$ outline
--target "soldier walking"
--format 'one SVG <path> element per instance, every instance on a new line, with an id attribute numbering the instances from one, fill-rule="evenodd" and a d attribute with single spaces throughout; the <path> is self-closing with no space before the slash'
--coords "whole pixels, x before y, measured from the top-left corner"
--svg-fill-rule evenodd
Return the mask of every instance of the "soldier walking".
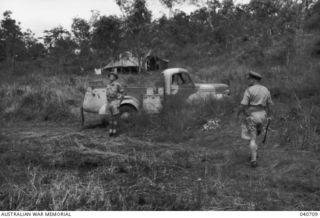
<path id="1" fill-rule="evenodd" d="M 273 104 L 269 90 L 264 86 L 260 84 L 262 76 L 256 72 L 250 71 L 248 74 L 248 83 L 249 87 L 245 90 L 243 98 L 239 109 L 237 115 L 238 119 L 241 114 L 245 114 L 245 118 L 242 121 L 241 127 L 242 131 L 241 135 L 242 139 L 249 140 L 249 147 L 251 152 L 250 159 L 250 165 L 255 168 L 257 165 L 257 152 L 258 146 L 256 142 L 256 138 L 260 135 L 263 129 L 263 126 L 267 120 L 267 116 L 270 116 L 270 105 Z"/>
<path id="2" fill-rule="evenodd" d="M 122 85 L 118 82 L 117 83 L 118 76 L 117 72 L 113 71 L 109 73 L 108 72 L 109 83 L 108 83 L 106 92 L 107 98 L 107 108 L 105 109 L 109 110 L 110 114 L 110 120 L 109 137 L 113 137 L 117 136 L 119 123 L 119 109 L 121 101 L 123 97 L 123 94 L 124 90 Z"/>

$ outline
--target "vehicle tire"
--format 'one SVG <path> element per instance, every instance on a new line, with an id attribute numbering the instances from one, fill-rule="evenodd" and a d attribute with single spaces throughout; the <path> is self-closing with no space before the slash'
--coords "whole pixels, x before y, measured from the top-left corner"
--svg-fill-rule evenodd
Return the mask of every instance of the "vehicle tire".
<path id="1" fill-rule="evenodd" d="M 126 121 L 131 119 L 137 112 L 136 108 L 134 106 L 127 104 L 123 105 L 121 105 L 120 108 L 120 118 L 121 120 L 125 120 Z"/>

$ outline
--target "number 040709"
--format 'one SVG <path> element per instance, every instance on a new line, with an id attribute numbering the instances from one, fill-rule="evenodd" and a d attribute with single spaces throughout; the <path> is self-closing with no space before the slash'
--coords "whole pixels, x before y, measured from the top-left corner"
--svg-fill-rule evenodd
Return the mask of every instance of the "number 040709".
<path id="1" fill-rule="evenodd" d="M 317 217 L 318 216 L 318 212 L 300 212 L 300 216 L 309 217 Z"/>

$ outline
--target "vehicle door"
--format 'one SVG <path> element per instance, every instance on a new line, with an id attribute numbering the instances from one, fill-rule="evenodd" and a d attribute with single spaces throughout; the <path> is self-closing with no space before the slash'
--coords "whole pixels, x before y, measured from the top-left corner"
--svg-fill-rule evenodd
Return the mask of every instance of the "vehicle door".
<path id="1" fill-rule="evenodd" d="M 180 72 L 180 73 L 173 74 L 171 80 L 171 95 L 174 95 L 183 98 L 187 99 L 186 98 L 196 91 L 195 86 L 189 74 L 184 72 Z"/>

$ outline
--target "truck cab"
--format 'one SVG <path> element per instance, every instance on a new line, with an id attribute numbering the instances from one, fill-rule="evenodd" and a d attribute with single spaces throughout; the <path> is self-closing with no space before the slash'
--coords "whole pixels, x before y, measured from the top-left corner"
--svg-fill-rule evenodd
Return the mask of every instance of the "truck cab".
<path id="1" fill-rule="evenodd" d="M 190 103 L 203 100 L 209 98 L 221 99 L 230 95 L 230 89 L 229 85 L 221 83 L 194 83 L 190 76 L 189 72 L 185 69 L 181 68 L 172 68 L 166 70 L 162 72 L 164 79 L 165 83 L 164 83 L 166 95 L 179 95 L 186 98 L 186 100 Z"/>
<path id="2" fill-rule="evenodd" d="M 183 68 L 172 68 L 164 70 L 161 74 L 161 85 L 150 87 L 125 87 L 125 95 L 120 105 L 120 109 L 121 117 L 124 118 L 129 117 L 131 113 L 143 110 L 148 113 L 159 113 L 166 98 L 173 96 L 178 96 L 189 103 L 200 101 L 209 97 L 217 99 L 222 99 L 230 94 L 229 86 L 226 84 L 215 83 L 201 84 L 194 83 L 190 76 L 189 72 Z M 83 104 L 81 110 L 81 114 L 84 121 L 83 112 L 96 113 L 102 115 L 108 115 L 108 110 L 106 110 L 107 103 L 106 92 L 106 87 L 99 83 L 94 85 L 89 86 L 86 91 Z"/>

